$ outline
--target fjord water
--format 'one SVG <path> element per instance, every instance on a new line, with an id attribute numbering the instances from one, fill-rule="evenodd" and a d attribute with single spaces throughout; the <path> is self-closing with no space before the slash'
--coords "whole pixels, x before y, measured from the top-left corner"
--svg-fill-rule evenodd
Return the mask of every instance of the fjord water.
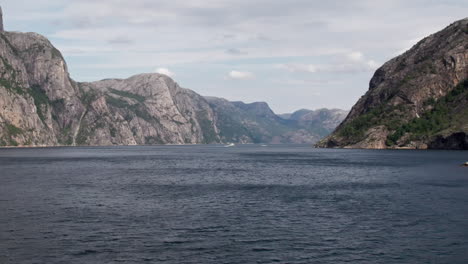
<path id="1" fill-rule="evenodd" d="M 460 166 L 468 157 L 468 153 L 460 151 L 395 151 L 314 149 L 308 146 L 271 146 L 245 145 L 228 148 L 218 145 L 198 146 L 85 147 L 73 148 L 0 149 L 0 263 L 300 263 L 468 263 L 468 169 Z"/>

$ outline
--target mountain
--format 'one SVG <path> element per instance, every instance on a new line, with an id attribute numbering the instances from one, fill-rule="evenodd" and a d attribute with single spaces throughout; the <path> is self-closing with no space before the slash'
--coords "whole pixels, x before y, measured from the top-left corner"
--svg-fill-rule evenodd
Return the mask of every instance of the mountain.
<path id="1" fill-rule="evenodd" d="M 205 99 L 201 96 L 190 90 L 182 88 L 169 77 L 159 74 L 141 74 L 125 79 L 108 79 L 91 83 L 78 83 L 84 98 L 88 98 L 86 112 L 84 113 L 77 139 L 79 144 L 101 145 L 114 144 L 158 144 L 171 143 L 175 144 L 188 143 L 218 143 L 219 139 L 213 118 L 214 114 Z"/>
<path id="2" fill-rule="evenodd" d="M 210 97 L 206 97 L 215 114 L 215 124 L 219 129 L 221 140 L 225 142 L 256 143 L 267 143 L 271 142 L 274 136 L 284 133 L 290 129 L 284 121 L 280 117 L 276 116 L 266 103 L 262 102 L 258 102 L 250 104 L 246 104 L 242 102 L 231 102 L 222 98 Z"/>
<path id="3" fill-rule="evenodd" d="M 215 114 L 215 123 L 219 130 L 221 139 L 224 142 L 261 143 L 315 143 L 321 138 L 329 134 L 346 116 L 346 111 L 336 109 L 330 110 L 326 109 L 322 109 L 314 111 L 310 110 L 300 110 L 292 114 L 287 114 L 277 115 L 269 108 L 268 104 L 261 102 L 246 104 L 242 102 L 231 102 L 222 98 L 210 97 L 206 97 Z"/>
<path id="4" fill-rule="evenodd" d="M 240 102 L 231 102 L 221 98 L 211 97 L 206 97 L 215 114 L 215 124 L 219 130 L 221 141 L 226 142 L 259 143 L 314 143 L 324 136 L 328 135 L 346 116 L 339 117 L 332 114 L 327 114 L 327 112 L 345 112 L 341 110 L 319 110 L 323 115 L 318 114 L 315 119 L 307 121 L 296 119 L 284 118 L 284 115 L 276 115 L 265 102 L 258 102 L 247 104 Z M 335 118 L 339 119 L 338 123 L 331 120 Z M 306 110 L 314 114 L 315 111 Z M 327 126 L 332 126 L 331 130 Z"/>
<path id="5" fill-rule="evenodd" d="M 22 145 L 43 146 L 66 145 L 89 145 L 177 143 L 209 143 L 220 142 L 213 120 L 213 112 L 204 98 L 190 90 L 181 88 L 167 76 L 156 74 L 142 74 L 123 80 L 106 80 L 90 83 L 81 83 L 73 81 L 68 74 L 67 66 L 61 54 L 46 38 L 34 33 L 0 32 L 0 146 Z"/>
<path id="6" fill-rule="evenodd" d="M 292 120 L 296 121 L 299 126 L 309 131 L 309 132 L 317 134 L 321 138 L 326 136 L 330 134 L 345 118 L 349 111 L 338 109 L 329 109 L 323 108 L 316 110 L 301 109 L 293 113 L 289 114 L 282 114 L 281 117 L 285 119 Z"/>
<path id="7" fill-rule="evenodd" d="M 95 82 L 77 82 L 70 78 L 65 60 L 60 52 L 44 37 L 35 33 L 5 32 L 0 28 L 0 146 L 48 146 L 71 145 L 122 145 L 216 143 L 230 142 L 303 143 L 313 143 L 319 139 L 319 135 L 310 133 L 298 125 L 296 121 L 283 119 L 273 113 L 266 103 L 245 104 L 241 102 L 229 102 L 223 99 L 206 98 L 190 90 L 182 88 L 168 76 L 155 73 L 135 75 L 127 79 L 108 79 Z"/>
<path id="8" fill-rule="evenodd" d="M 444 29 L 423 39 L 405 53 L 389 61 L 377 70 L 371 80 L 367 93 L 359 99 L 345 119 L 332 134 L 317 144 L 317 147 L 375 148 L 460 149 L 468 149 L 468 17 L 450 25 Z"/>

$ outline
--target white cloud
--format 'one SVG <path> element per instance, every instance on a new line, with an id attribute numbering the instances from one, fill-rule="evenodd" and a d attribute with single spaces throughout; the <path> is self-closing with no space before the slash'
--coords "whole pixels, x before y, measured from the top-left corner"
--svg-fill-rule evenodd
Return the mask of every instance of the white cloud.
<path id="1" fill-rule="evenodd" d="M 168 69 L 166 68 L 159 68 L 155 70 L 156 73 L 163 74 L 170 77 L 174 77 L 175 75 L 175 73 L 174 73 Z"/>
<path id="2" fill-rule="evenodd" d="M 2 4 L 6 28 L 11 31 L 38 32 L 49 38 L 62 52 L 68 63 L 72 78 L 82 81 L 116 77 L 122 78 L 142 72 L 153 71 L 155 65 L 186 73 L 177 77 L 181 84 L 200 93 L 224 97 L 237 93 L 242 100 L 266 100 L 274 106 L 282 108 L 296 107 L 299 102 L 310 104 L 310 108 L 325 107 L 350 107 L 367 89 L 373 70 L 384 62 L 406 50 L 422 38 L 443 28 L 456 20 L 466 17 L 468 10 L 465 0 L 438 1 L 430 0 L 407 1 L 403 0 L 357 0 L 353 1 L 333 0 L 325 1 L 295 0 L 293 5 L 287 1 L 255 0 L 195 0 L 177 1 L 155 0 L 79 0 L 74 1 L 52 0 L 3 0 Z M 271 78 L 309 79 L 322 78 L 327 83 L 316 85 L 323 95 L 319 100 L 310 93 L 311 84 L 295 84 L 284 94 L 285 84 L 271 84 Z M 237 82 L 224 82 L 228 79 L 255 78 L 255 87 L 239 86 Z M 256 76 L 230 73 L 233 69 L 254 72 Z M 333 85 L 330 81 L 345 81 L 347 89 L 342 89 L 343 85 Z"/>
<path id="3" fill-rule="evenodd" d="M 364 56 L 361 52 L 357 51 L 355 51 L 348 53 L 347 56 L 351 61 L 356 61 L 358 62 L 363 60 Z"/>
<path id="4" fill-rule="evenodd" d="M 304 72 L 313 73 L 317 72 L 317 67 L 316 65 L 308 64 L 294 63 L 290 63 L 288 64 L 277 64 L 273 66 L 276 68 L 286 70 L 290 72 Z"/>
<path id="5" fill-rule="evenodd" d="M 232 79 L 236 79 L 243 80 L 252 79 L 254 78 L 254 74 L 250 72 L 244 72 L 233 70 L 228 73 L 228 78 Z"/>
<path id="6" fill-rule="evenodd" d="M 366 62 L 370 69 L 376 69 L 380 66 L 376 61 L 372 60 L 369 60 Z"/>
<path id="7" fill-rule="evenodd" d="M 248 53 L 246 52 L 236 48 L 230 48 L 225 51 L 225 52 L 230 55 L 245 55 Z"/>
<path id="8" fill-rule="evenodd" d="M 379 65 L 376 61 L 367 59 L 365 58 L 364 54 L 358 51 L 354 51 L 335 55 L 334 59 L 331 63 L 323 64 L 316 64 L 294 63 L 278 64 L 274 65 L 274 68 L 285 70 L 289 72 L 298 73 L 296 72 L 311 73 L 329 72 L 334 73 L 346 73 L 367 72 L 375 70 Z"/>

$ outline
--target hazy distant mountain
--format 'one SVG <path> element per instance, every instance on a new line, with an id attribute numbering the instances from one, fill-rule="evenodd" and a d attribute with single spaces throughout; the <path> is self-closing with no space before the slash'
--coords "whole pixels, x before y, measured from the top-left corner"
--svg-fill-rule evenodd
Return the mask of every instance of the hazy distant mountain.
<path id="1" fill-rule="evenodd" d="M 306 129 L 311 132 L 317 134 L 321 137 L 327 136 L 329 134 L 343 121 L 348 113 L 348 111 L 337 109 L 327 109 L 323 108 L 323 109 L 314 110 L 302 109 L 295 112 L 291 114 L 284 114 L 280 115 L 282 118 L 297 121 L 299 126 Z"/>
<path id="2" fill-rule="evenodd" d="M 265 102 L 258 102 L 247 104 L 240 102 L 231 102 L 224 99 L 213 97 L 206 97 L 215 114 L 215 121 L 219 131 L 221 139 L 225 142 L 264 143 L 313 143 L 324 136 L 328 135 L 345 117 L 346 112 L 341 110 L 333 110 L 321 109 L 316 111 L 306 110 L 301 110 L 292 114 L 276 115 Z M 303 116 L 298 114 L 305 111 Z M 288 118 L 292 116 L 296 118 Z"/>
<path id="3" fill-rule="evenodd" d="M 383 148 L 433 148 L 468 149 L 468 18 L 465 18 L 422 40 L 405 53 L 389 61 L 377 70 L 371 80 L 369 90 L 355 105 L 348 116 L 332 135 L 320 142 L 317 146 L 322 147 Z"/>

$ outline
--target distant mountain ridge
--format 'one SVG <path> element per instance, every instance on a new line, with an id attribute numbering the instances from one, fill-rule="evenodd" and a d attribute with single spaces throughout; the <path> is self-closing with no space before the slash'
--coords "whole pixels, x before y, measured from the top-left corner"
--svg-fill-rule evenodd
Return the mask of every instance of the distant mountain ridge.
<path id="1" fill-rule="evenodd" d="M 168 76 L 155 73 L 136 75 L 126 79 L 107 79 L 95 82 L 77 82 L 70 78 L 65 60 L 60 52 L 44 37 L 35 33 L 8 32 L 0 30 L 0 146 L 45 146 L 114 145 L 175 144 L 217 143 L 233 142 L 246 143 L 315 143 L 321 136 L 310 132 L 291 120 L 285 120 L 274 114 L 266 103 L 245 104 L 241 102 L 229 102 L 223 99 L 214 99 L 206 98 L 190 90 L 182 88 Z"/>
<path id="2" fill-rule="evenodd" d="M 444 29 L 423 39 L 402 55 L 392 59 L 379 68 L 371 79 L 368 92 L 355 104 L 346 118 L 331 135 L 317 144 L 318 147 L 375 148 L 382 149 L 386 148 L 451 149 L 468 149 L 468 17 L 455 22 Z"/>
<path id="3" fill-rule="evenodd" d="M 282 117 L 286 119 L 293 120 L 297 121 L 300 126 L 307 128 L 312 131 L 314 131 L 322 137 L 326 136 L 332 132 L 345 118 L 349 111 L 338 109 L 329 109 L 324 108 L 315 110 L 303 109 L 298 110 L 293 113 L 280 115 Z"/>
<path id="4" fill-rule="evenodd" d="M 308 122 L 303 120 L 287 118 L 283 115 L 277 115 L 269 108 L 268 104 L 261 102 L 257 102 L 248 104 L 241 102 L 231 102 L 222 98 L 210 97 L 206 97 L 215 114 L 215 124 L 219 129 L 221 139 L 226 142 L 259 143 L 313 143 L 329 133 L 344 119 L 346 111 L 340 110 L 332 110 L 322 109 L 317 111 L 324 113 L 322 123 L 317 119 L 313 119 Z M 333 127 L 329 129 L 325 123 L 329 122 Z M 307 110 L 307 113 L 315 113 L 316 111 Z M 331 121 L 334 117 L 339 122 Z"/>

